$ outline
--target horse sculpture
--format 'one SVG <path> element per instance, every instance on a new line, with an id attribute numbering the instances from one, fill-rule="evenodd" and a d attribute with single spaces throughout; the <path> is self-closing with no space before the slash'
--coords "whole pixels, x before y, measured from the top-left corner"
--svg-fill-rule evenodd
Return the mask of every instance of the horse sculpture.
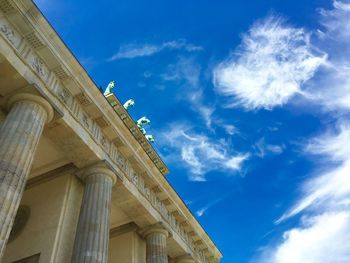
<path id="1" fill-rule="evenodd" d="M 149 142 L 154 143 L 155 141 L 153 135 L 145 135 L 146 138 Z"/>
<path id="2" fill-rule="evenodd" d="M 115 82 L 113 79 L 108 85 L 104 93 L 104 96 L 106 96 L 113 93 L 113 90 L 115 86 Z"/>
<path id="3" fill-rule="evenodd" d="M 136 102 L 132 99 L 130 99 L 126 101 L 123 105 L 123 107 L 127 110 L 130 108 L 134 107 L 135 103 Z"/>
<path id="4" fill-rule="evenodd" d="M 141 128 L 139 129 L 146 127 L 144 126 L 150 125 L 151 121 L 146 117 L 144 117 L 146 116 L 142 117 L 138 120 L 137 120 L 136 124 L 137 123 L 138 128 Z"/>

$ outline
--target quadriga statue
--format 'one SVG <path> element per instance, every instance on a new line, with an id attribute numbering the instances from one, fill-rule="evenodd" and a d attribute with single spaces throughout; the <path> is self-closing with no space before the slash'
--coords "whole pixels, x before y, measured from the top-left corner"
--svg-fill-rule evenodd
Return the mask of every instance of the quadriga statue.
<path id="1" fill-rule="evenodd" d="M 153 135 L 145 135 L 146 138 L 149 142 L 154 143 L 155 141 Z"/>
<path id="2" fill-rule="evenodd" d="M 142 117 L 138 120 L 137 121 L 137 125 L 140 129 L 146 127 L 144 126 L 150 125 L 151 121 L 146 117 L 144 117 L 146 116 Z"/>
<path id="3" fill-rule="evenodd" d="M 104 93 L 104 96 L 106 96 L 113 93 L 113 90 L 115 86 L 115 82 L 113 79 L 108 85 Z"/>
<path id="4" fill-rule="evenodd" d="M 130 99 L 126 101 L 123 105 L 123 107 L 127 110 L 130 108 L 134 107 L 135 103 L 136 102 L 132 99 Z"/>

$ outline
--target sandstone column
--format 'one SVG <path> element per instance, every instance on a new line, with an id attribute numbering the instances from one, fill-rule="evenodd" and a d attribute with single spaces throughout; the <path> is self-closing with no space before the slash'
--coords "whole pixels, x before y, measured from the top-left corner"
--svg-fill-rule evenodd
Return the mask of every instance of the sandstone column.
<path id="1" fill-rule="evenodd" d="M 108 263 L 108 254 L 109 232 L 110 228 L 109 223 L 110 208 L 112 188 L 116 181 L 116 175 L 110 170 L 101 166 L 93 166 L 83 171 L 80 176 L 85 183 L 85 187 L 78 224 L 76 234 L 75 242 L 72 259 L 72 263 Z"/>
<path id="2" fill-rule="evenodd" d="M 12 226 L 24 189 L 27 177 L 30 171 L 34 155 L 45 124 L 53 119 L 53 109 L 47 101 L 40 97 L 32 94 L 20 93 L 10 98 L 9 103 L 10 111 L 1 127 L 0 134 L 0 262 L 2 257 Z"/>
<path id="3" fill-rule="evenodd" d="M 143 234 L 146 240 L 146 262 L 149 263 L 168 263 L 167 248 L 167 240 L 169 233 L 161 224 L 157 224 L 147 229 Z"/>

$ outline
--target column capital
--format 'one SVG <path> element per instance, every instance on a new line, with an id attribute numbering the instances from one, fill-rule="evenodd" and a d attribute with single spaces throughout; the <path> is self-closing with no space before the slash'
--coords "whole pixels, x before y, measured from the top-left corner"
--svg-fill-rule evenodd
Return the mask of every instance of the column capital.
<path id="1" fill-rule="evenodd" d="M 52 107 L 48 101 L 41 97 L 40 96 L 28 93 L 18 93 L 9 98 L 8 102 L 7 103 L 8 108 L 10 108 L 17 102 L 24 101 L 28 101 L 39 105 L 44 108 L 47 114 L 46 123 L 48 123 L 52 121 L 54 115 L 54 111 Z"/>
<path id="2" fill-rule="evenodd" d="M 190 254 L 185 254 L 187 255 L 180 256 L 171 260 L 171 263 L 195 263 L 195 261 Z"/>
<path id="3" fill-rule="evenodd" d="M 102 164 L 97 164 L 90 166 L 82 169 L 82 170 L 77 173 L 78 177 L 82 179 L 85 182 L 88 177 L 92 175 L 98 174 L 102 174 L 112 179 L 112 182 L 113 186 L 116 182 L 117 181 L 117 177 L 114 172 Z"/>
<path id="4" fill-rule="evenodd" d="M 158 222 L 158 223 L 151 225 L 141 230 L 140 233 L 144 238 L 148 238 L 146 237 L 149 236 L 149 235 L 157 233 L 165 235 L 166 237 L 167 238 L 171 236 L 171 232 L 170 231 L 162 222 Z"/>

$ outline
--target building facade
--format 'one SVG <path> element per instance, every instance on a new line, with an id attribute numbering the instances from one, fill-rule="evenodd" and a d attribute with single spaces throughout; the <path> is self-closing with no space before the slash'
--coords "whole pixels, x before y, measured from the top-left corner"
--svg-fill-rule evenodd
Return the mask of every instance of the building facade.
<path id="1" fill-rule="evenodd" d="M 218 263 L 223 256 L 165 178 L 168 169 L 113 93 L 105 97 L 31 0 L 0 0 L 0 261 L 4 263 L 16 262 L 41 263 L 85 262 L 136 263 Z"/>

